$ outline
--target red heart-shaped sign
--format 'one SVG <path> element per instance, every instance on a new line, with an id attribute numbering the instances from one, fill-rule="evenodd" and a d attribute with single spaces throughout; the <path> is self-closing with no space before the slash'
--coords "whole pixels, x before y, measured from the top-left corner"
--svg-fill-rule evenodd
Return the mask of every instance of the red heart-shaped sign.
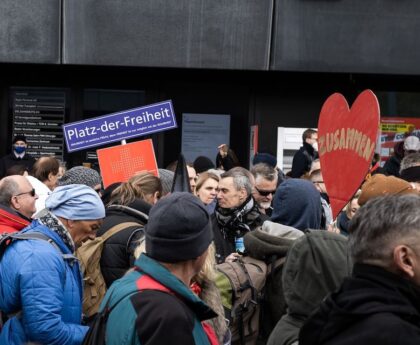
<path id="1" fill-rule="evenodd" d="M 318 145 L 323 178 L 330 200 L 334 219 L 359 188 L 369 169 L 374 152 L 378 133 L 380 117 L 379 105 L 375 94 L 370 90 L 364 90 L 357 98 L 350 109 L 344 96 L 338 93 L 331 95 L 324 104 L 321 111 L 318 124 Z"/>

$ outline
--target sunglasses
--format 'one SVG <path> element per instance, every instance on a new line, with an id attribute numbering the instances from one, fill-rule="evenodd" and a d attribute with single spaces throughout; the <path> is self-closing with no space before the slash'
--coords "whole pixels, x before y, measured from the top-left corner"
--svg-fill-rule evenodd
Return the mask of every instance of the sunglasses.
<path id="1" fill-rule="evenodd" d="M 36 194 L 34 187 L 31 191 L 27 192 L 25 192 L 14 195 L 16 197 L 27 194 L 30 194 L 30 196 L 34 197 Z"/>
<path id="2" fill-rule="evenodd" d="M 260 190 L 256 187 L 255 186 L 256 191 L 262 196 L 267 196 L 271 194 L 274 195 L 276 191 L 276 190 L 267 191 L 261 190 Z"/>

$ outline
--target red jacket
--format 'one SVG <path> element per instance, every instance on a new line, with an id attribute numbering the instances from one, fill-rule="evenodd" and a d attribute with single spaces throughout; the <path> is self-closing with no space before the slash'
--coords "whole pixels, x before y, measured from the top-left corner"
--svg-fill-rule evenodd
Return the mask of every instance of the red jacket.
<path id="1" fill-rule="evenodd" d="M 10 233 L 22 230 L 24 228 L 28 225 L 31 224 L 29 223 L 31 222 L 15 213 L 14 214 L 12 210 L 8 211 L 6 208 L 2 207 L 0 209 L 0 234 L 5 233 Z"/>

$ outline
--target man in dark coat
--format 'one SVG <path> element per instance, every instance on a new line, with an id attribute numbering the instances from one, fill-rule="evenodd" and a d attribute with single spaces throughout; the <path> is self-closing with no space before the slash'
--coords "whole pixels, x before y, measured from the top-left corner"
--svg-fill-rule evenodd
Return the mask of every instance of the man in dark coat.
<path id="1" fill-rule="evenodd" d="M 290 176 L 294 178 L 299 178 L 310 171 L 312 162 L 318 157 L 317 139 L 318 139 L 317 131 L 312 129 L 306 129 L 302 135 L 303 145 L 295 154 L 293 158 L 292 167 L 291 171 Z"/>
<path id="2" fill-rule="evenodd" d="M 13 151 L 9 154 L 1 158 L 0 165 L 0 177 L 6 176 L 8 169 L 12 167 L 17 165 L 24 166 L 27 171 L 31 171 L 32 167 L 35 162 L 35 158 L 30 155 L 26 153 L 27 143 L 26 139 L 24 135 L 18 135 L 14 137 L 12 143 L 13 147 Z"/>
<path id="3" fill-rule="evenodd" d="M 393 195 L 373 199 L 359 209 L 351 222 L 349 239 L 350 253 L 355 264 L 352 277 L 345 280 L 340 289 L 325 300 L 315 314 L 310 317 L 301 330 L 299 338 L 299 345 L 332 344 L 336 345 L 365 344 L 420 344 L 420 229 L 420 195 Z"/>
<path id="4" fill-rule="evenodd" d="M 264 222 L 268 217 L 260 213 L 258 206 L 252 196 L 252 190 L 254 182 L 252 174 L 244 168 L 237 167 L 221 175 L 219 186 L 219 191 L 217 197 L 217 205 L 214 213 L 211 217 L 216 251 L 216 261 L 220 263 L 224 262 L 227 257 L 234 259 L 238 252 L 243 252 L 244 248 L 243 243 L 243 236 L 248 232 L 254 230 Z"/>

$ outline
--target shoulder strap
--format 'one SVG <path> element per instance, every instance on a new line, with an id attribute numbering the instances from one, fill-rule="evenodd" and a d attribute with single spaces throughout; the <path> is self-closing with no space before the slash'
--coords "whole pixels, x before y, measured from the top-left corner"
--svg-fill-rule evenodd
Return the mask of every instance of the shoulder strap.
<path id="1" fill-rule="evenodd" d="M 10 239 L 11 240 L 28 240 L 32 239 L 41 240 L 45 241 L 51 244 L 58 252 L 62 256 L 63 260 L 67 260 L 71 263 L 78 259 L 72 254 L 68 254 L 64 253 L 63 252 L 57 243 L 47 235 L 44 234 L 39 232 L 28 232 L 26 233 L 15 233 L 8 235 L 5 239 L 6 241 Z M 5 250 L 6 250 L 6 246 L 0 246 L 0 260 L 3 255 Z"/>
<path id="2" fill-rule="evenodd" d="M 106 231 L 104 235 L 101 236 L 101 238 L 105 241 L 107 240 L 115 234 L 124 229 L 133 226 L 141 226 L 141 224 L 140 223 L 130 222 L 123 222 L 125 223 L 121 223 L 114 226 L 107 231 Z"/>
<path id="3" fill-rule="evenodd" d="M 21 240 L 34 239 L 43 240 L 48 242 L 57 250 L 62 254 L 65 255 L 60 248 L 55 242 L 55 241 L 48 236 L 42 233 L 38 232 L 30 232 L 26 233 L 16 233 L 9 236 L 13 239 L 17 239 Z"/>

